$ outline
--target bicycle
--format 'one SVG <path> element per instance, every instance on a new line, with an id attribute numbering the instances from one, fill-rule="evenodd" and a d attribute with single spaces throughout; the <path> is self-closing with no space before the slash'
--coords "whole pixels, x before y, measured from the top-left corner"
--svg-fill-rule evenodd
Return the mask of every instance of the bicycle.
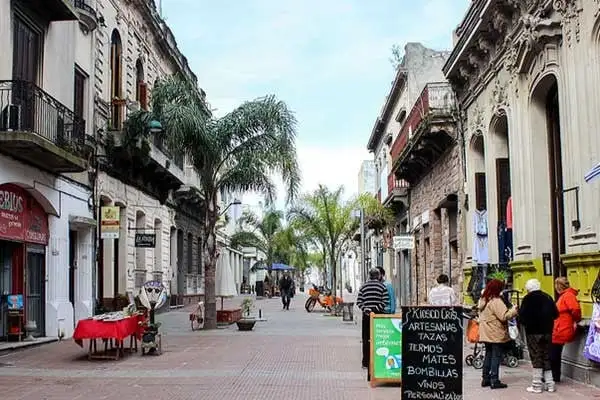
<path id="1" fill-rule="evenodd" d="M 204 328 L 205 319 L 205 315 L 204 302 L 200 301 L 195 311 L 189 314 L 189 318 L 191 323 L 191 327 L 192 331 L 200 330 Z"/>

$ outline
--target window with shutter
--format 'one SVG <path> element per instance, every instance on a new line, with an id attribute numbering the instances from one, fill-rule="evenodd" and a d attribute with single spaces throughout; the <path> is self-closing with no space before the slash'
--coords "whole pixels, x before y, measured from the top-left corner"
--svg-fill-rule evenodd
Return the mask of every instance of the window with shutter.
<path id="1" fill-rule="evenodd" d="M 475 173 L 475 205 L 478 210 L 483 210 L 487 209 L 486 185 L 486 175 L 484 172 Z"/>
<path id="2" fill-rule="evenodd" d="M 139 96 L 138 100 L 140 104 L 140 108 L 143 110 L 147 110 L 148 108 L 147 88 L 147 84 L 144 82 L 140 82 L 139 85 Z"/>

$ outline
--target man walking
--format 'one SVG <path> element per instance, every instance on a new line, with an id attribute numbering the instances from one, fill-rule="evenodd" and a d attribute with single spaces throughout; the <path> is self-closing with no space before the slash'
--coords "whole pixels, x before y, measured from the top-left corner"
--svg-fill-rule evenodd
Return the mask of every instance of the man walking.
<path id="1" fill-rule="evenodd" d="M 383 313 L 388 305 L 388 292 L 386 287 L 380 280 L 380 271 L 376 268 L 369 270 L 369 280 L 363 284 L 358 293 L 356 304 L 362 312 L 362 364 L 363 368 L 368 368 L 370 361 L 370 313 Z M 370 375 L 368 375 L 368 380 L 370 380 Z"/>
<path id="2" fill-rule="evenodd" d="M 457 305 L 457 297 L 455 292 L 453 288 L 449 286 L 449 278 L 446 274 L 441 274 L 437 279 L 438 285 L 431 289 L 429 293 L 428 299 L 429 305 L 436 306 L 452 306 Z"/>
<path id="3" fill-rule="evenodd" d="M 388 298 L 388 305 L 384 311 L 384 313 L 389 314 L 394 314 L 396 311 L 396 300 L 394 288 L 391 282 L 387 281 L 385 277 L 385 271 L 383 267 L 377 267 L 380 273 L 380 280 L 385 286 L 387 290 Z"/>
<path id="4" fill-rule="evenodd" d="M 283 305 L 283 310 L 289 310 L 289 304 L 290 306 L 293 285 L 293 281 L 288 272 L 285 272 L 284 275 L 279 282 L 280 293 Z"/>

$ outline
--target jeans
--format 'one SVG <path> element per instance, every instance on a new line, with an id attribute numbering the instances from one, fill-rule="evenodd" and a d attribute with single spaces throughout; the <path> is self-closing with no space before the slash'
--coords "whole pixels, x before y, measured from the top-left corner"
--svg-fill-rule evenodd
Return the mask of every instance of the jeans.
<path id="1" fill-rule="evenodd" d="M 553 379 L 554 379 L 554 382 L 560 382 L 561 378 L 561 373 L 562 353 L 564 345 L 562 344 L 555 344 L 553 343 L 550 347 L 550 361 Z"/>
<path id="2" fill-rule="evenodd" d="M 362 318 L 362 366 L 368 368 L 370 361 L 370 314 L 363 313 Z"/>
<path id="3" fill-rule="evenodd" d="M 289 307 L 291 300 L 290 291 L 288 290 L 282 290 L 281 292 L 281 296 L 282 302 L 284 309 L 289 309 Z"/>
<path id="4" fill-rule="evenodd" d="M 499 381 L 499 369 L 503 356 L 503 348 L 504 344 L 500 343 L 485 343 L 485 355 L 483 369 L 482 373 L 482 377 L 484 381 L 488 381 L 493 383 Z"/>

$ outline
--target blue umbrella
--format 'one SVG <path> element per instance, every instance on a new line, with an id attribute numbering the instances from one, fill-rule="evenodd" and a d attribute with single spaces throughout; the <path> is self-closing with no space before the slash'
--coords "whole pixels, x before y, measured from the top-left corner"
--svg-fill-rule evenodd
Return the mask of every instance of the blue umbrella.
<path id="1" fill-rule="evenodd" d="M 286 271 L 293 270 L 296 268 L 280 263 L 274 263 L 271 268 L 271 270 L 278 271 Z"/>

